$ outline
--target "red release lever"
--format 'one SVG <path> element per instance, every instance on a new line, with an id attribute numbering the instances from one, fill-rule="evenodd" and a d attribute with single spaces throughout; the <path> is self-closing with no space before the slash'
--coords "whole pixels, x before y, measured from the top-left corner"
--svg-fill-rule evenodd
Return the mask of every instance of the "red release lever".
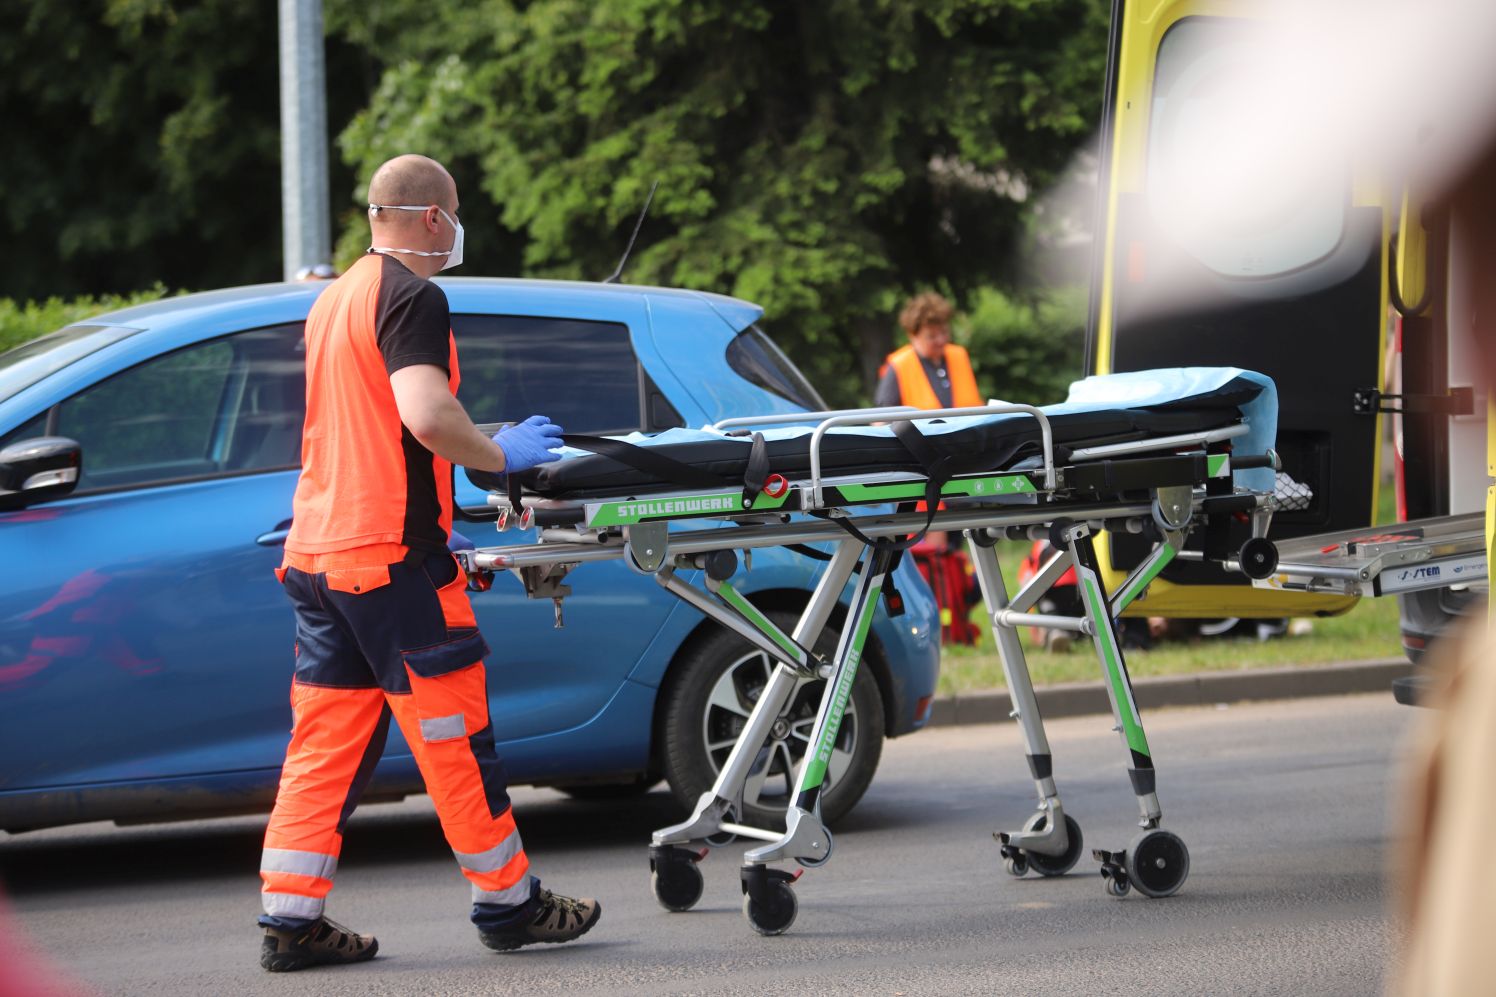
<path id="1" fill-rule="evenodd" d="M 789 488 L 789 482 L 781 474 L 772 474 L 766 479 L 762 490 L 764 494 L 771 498 L 779 498 L 786 494 Z"/>

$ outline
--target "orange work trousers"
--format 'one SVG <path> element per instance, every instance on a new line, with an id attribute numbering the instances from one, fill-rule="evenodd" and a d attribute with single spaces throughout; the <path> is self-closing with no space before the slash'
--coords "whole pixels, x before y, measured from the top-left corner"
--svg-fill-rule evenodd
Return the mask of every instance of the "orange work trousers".
<path id="1" fill-rule="evenodd" d="M 291 696 L 294 726 L 261 858 L 263 922 L 283 927 L 320 917 L 335 874 L 345 826 L 382 753 L 392 714 L 409 745 L 463 875 L 471 882 L 475 922 L 503 923 L 532 898 L 536 886 L 513 818 L 505 772 L 495 750 L 483 660 L 488 649 L 479 632 L 465 589 L 465 576 L 450 553 L 415 553 L 396 563 L 363 564 L 352 551 L 340 557 L 324 555 L 315 572 L 283 567 L 281 579 L 297 613 L 296 661 Z"/>

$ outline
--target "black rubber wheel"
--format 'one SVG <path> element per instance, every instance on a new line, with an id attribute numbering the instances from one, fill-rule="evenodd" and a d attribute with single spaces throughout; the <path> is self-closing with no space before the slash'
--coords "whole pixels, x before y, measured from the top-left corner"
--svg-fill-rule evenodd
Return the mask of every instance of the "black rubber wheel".
<path id="1" fill-rule="evenodd" d="M 554 788 L 575 799 L 586 801 L 605 801 L 633 799 L 645 794 L 660 781 L 658 777 L 642 776 L 631 781 L 614 783 L 585 783 L 569 785 L 559 785 Z"/>
<path id="2" fill-rule="evenodd" d="M 1190 866 L 1188 849 L 1180 837 L 1166 830 L 1154 829 L 1139 835 L 1132 843 L 1127 852 L 1126 868 L 1130 882 L 1143 895 L 1153 898 L 1170 896 L 1180 889 L 1188 875 Z"/>
<path id="3" fill-rule="evenodd" d="M 775 667 L 767 656 L 730 632 L 715 626 L 683 652 L 673 664 L 662 691 L 662 753 L 665 777 L 681 806 L 692 807 L 703 792 L 710 789 Z M 741 823 L 782 830 L 785 810 L 792 801 L 795 775 L 807 748 L 826 681 L 818 679 L 800 680 L 758 760 L 758 772 L 745 785 Z M 820 800 L 822 820 L 829 825 L 846 814 L 864 794 L 877 768 L 885 734 L 884 705 L 865 653 L 833 750 Z M 796 620 L 790 613 L 770 612 L 775 624 L 789 633 Z M 835 635 L 823 633 L 816 649 L 829 657 L 835 651 Z"/>
<path id="4" fill-rule="evenodd" d="M 1066 851 L 1060 855 L 1054 856 L 1041 854 L 1034 851 L 1025 850 L 1024 854 L 1029 866 L 1042 875 L 1049 877 L 1061 876 L 1067 873 L 1076 865 L 1083 853 L 1083 835 L 1077 822 L 1067 814 L 1064 819 L 1068 842 Z M 1024 831 L 1042 831 L 1047 825 L 1048 813 L 1036 813 L 1024 826 Z"/>
<path id="5" fill-rule="evenodd" d="M 754 902 L 751 896 L 744 893 L 743 913 L 755 931 L 762 935 L 771 936 L 781 934 L 793 924 L 798 911 L 798 903 L 794 891 L 787 883 L 774 882 L 770 884 L 769 899 L 762 905 Z"/>
<path id="6" fill-rule="evenodd" d="M 651 886 L 658 903 L 668 911 L 681 912 L 691 909 L 700 899 L 704 890 L 704 876 L 695 862 L 667 862 L 659 865 L 651 875 Z"/>
<path id="7" fill-rule="evenodd" d="M 1279 554 L 1275 544 L 1264 538 L 1251 538 L 1243 543 L 1238 554 L 1238 562 L 1244 575 L 1253 579 L 1263 579 L 1269 577 L 1277 568 L 1279 561 Z"/>

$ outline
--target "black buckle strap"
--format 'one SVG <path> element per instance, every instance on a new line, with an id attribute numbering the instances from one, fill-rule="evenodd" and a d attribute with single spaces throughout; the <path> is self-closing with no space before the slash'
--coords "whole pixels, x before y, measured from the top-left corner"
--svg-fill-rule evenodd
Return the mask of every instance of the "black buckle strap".
<path id="1" fill-rule="evenodd" d="M 750 508 L 752 503 L 762 491 L 770 474 L 770 466 L 766 442 L 761 432 L 753 432 L 750 453 L 743 479 L 743 508 Z"/>
<path id="2" fill-rule="evenodd" d="M 888 538 L 875 540 L 866 536 L 846 519 L 838 517 L 832 520 L 861 542 L 872 549 L 895 552 L 907 550 L 922 540 L 929 531 L 938 509 L 942 487 L 957 474 L 980 470 L 985 466 L 985 455 L 973 455 L 962 458 L 954 457 L 935 445 L 907 419 L 890 423 L 890 430 L 921 467 L 927 478 L 923 501 L 927 508 L 927 517 L 919 531 L 899 540 Z"/>
<path id="3" fill-rule="evenodd" d="M 654 449 L 611 438 L 580 434 L 564 434 L 561 439 L 567 446 L 589 451 L 679 487 L 697 489 L 720 488 L 723 483 L 719 476 L 693 465 L 674 459 Z"/>

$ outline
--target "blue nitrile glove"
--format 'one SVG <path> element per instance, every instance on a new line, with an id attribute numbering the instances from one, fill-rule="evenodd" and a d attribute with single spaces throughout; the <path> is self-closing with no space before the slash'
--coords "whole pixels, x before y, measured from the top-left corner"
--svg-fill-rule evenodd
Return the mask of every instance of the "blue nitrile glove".
<path id="1" fill-rule="evenodd" d="M 544 416 L 534 414 L 523 422 L 504 428 L 493 436 L 493 440 L 503 450 L 506 459 L 505 474 L 523 471 L 555 458 L 552 451 L 564 445 L 561 439 L 564 430 Z"/>
<path id="2" fill-rule="evenodd" d="M 453 528 L 450 532 L 447 545 L 450 551 L 454 553 L 462 551 L 475 549 L 474 542 Z"/>

